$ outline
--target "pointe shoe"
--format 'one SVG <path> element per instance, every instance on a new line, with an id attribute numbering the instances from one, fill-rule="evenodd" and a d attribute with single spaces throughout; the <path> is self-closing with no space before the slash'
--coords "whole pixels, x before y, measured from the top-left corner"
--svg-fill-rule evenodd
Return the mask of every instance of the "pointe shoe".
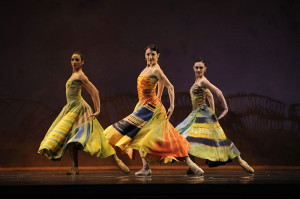
<path id="1" fill-rule="evenodd" d="M 147 169 L 147 170 L 143 168 L 144 169 L 142 169 L 134 174 L 137 176 L 150 176 L 152 172 L 151 169 Z"/>
<path id="2" fill-rule="evenodd" d="M 195 173 L 194 174 L 202 176 L 203 174 L 204 176 L 204 171 L 195 164 L 196 165 L 192 166 L 191 170 Z"/>
<path id="3" fill-rule="evenodd" d="M 114 159 L 115 164 L 120 168 L 120 169 L 123 173 L 128 174 L 130 173 L 130 169 L 123 163 L 123 161 L 118 158 L 119 159 L 115 158 Z"/>
<path id="4" fill-rule="evenodd" d="M 76 168 L 72 167 L 69 171 L 67 171 L 66 175 L 79 175 L 79 173 L 78 168 Z"/>
<path id="5" fill-rule="evenodd" d="M 243 160 L 239 161 L 240 166 L 247 172 L 251 174 L 255 173 L 254 172 L 254 169 L 253 168 L 249 166 L 247 162 Z"/>
<path id="6" fill-rule="evenodd" d="M 195 173 L 194 174 L 202 176 L 203 174 L 204 176 L 204 171 L 193 162 L 190 160 L 191 161 L 187 161 L 187 163 L 191 171 Z"/>
<path id="7" fill-rule="evenodd" d="M 189 168 L 187 171 L 187 175 L 191 175 L 196 174 Z"/>

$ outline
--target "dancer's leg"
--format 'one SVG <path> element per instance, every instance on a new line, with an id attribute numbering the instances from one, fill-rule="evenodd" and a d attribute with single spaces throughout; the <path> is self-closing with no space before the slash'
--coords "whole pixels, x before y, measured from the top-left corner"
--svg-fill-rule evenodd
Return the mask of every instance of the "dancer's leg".
<path id="1" fill-rule="evenodd" d="M 254 169 L 248 165 L 248 163 L 242 159 L 240 155 L 237 157 L 237 158 L 239 165 L 247 172 L 251 174 L 255 173 L 254 172 Z"/>
<path id="2" fill-rule="evenodd" d="M 67 175 L 77 175 L 79 174 L 78 167 L 78 150 L 76 148 L 76 144 L 70 144 L 69 151 L 70 151 L 70 155 L 72 160 L 72 167 L 67 173 Z"/>
<path id="3" fill-rule="evenodd" d="M 203 175 L 204 173 L 204 171 L 195 164 L 190 158 L 190 157 L 187 156 L 186 158 L 186 162 L 189 167 L 191 170 L 193 172 L 198 175 Z"/>
<path id="4" fill-rule="evenodd" d="M 123 162 L 121 159 L 120 160 L 116 154 L 115 154 L 111 156 L 113 159 L 115 163 L 121 170 L 123 172 L 127 174 L 129 174 L 130 170 Z"/>
<path id="5" fill-rule="evenodd" d="M 136 172 L 135 175 L 140 176 L 147 176 L 151 175 L 151 170 L 149 165 L 145 158 L 143 158 L 143 153 L 144 155 L 143 151 L 139 151 L 139 153 L 142 159 L 143 167 L 140 171 Z"/>

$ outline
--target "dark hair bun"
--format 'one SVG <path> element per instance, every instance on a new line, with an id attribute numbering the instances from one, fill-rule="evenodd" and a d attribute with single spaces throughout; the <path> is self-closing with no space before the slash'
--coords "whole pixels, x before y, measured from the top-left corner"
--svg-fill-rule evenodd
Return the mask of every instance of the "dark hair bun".
<path id="1" fill-rule="evenodd" d="M 205 61 L 204 58 L 200 57 L 199 57 L 197 59 L 196 57 L 195 63 L 198 62 L 203 62 L 205 65 Z"/>
<path id="2" fill-rule="evenodd" d="M 158 47 L 154 44 L 148 44 L 145 49 L 145 52 L 148 48 L 149 49 L 153 51 L 156 51 L 158 55 L 160 53 Z"/>

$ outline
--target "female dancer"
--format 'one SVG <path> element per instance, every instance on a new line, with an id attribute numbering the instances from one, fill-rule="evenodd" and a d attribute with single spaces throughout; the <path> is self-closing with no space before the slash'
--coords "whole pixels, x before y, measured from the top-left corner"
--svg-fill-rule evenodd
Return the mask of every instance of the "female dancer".
<path id="1" fill-rule="evenodd" d="M 99 93 L 95 86 L 92 84 L 82 70 L 82 67 L 84 63 L 84 55 L 80 52 L 73 52 L 71 59 L 71 64 L 73 68 L 73 72 L 66 84 L 66 91 L 67 103 L 49 129 L 39 148 L 38 153 L 42 154 L 52 160 L 60 160 L 67 149 L 69 148 L 73 164 L 72 168 L 66 173 L 75 175 L 79 174 L 78 167 L 78 150 L 82 150 L 99 158 L 103 158 L 111 156 L 118 167 L 125 173 L 129 173 L 129 169 L 117 156 L 114 149 L 110 145 L 107 139 L 103 133 L 103 129 L 102 127 L 96 118 L 100 113 L 100 102 Z M 81 96 L 81 90 L 82 86 L 88 91 L 92 98 L 94 105 L 95 112 L 93 114 L 91 108 Z"/>
<path id="2" fill-rule="evenodd" d="M 241 158 L 240 153 L 232 141 L 227 138 L 218 121 L 225 116 L 228 110 L 226 101 L 221 91 L 207 80 L 204 74 L 207 68 L 205 65 L 205 60 L 202 58 L 198 58 L 195 63 L 193 68 L 195 73 L 195 82 L 190 91 L 193 109 L 189 116 L 175 128 L 182 135 L 190 142 L 191 146 L 189 152 L 193 161 L 195 157 L 206 159 L 209 166 L 213 167 L 225 164 L 232 161 L 230 160 L 236 157 L 241 167 L 246 171 L 252 174 L 255 171 Z M 214 110 L 214 105 L 210 90 L 215 93 L 222 104 L 224 109 L 217 120 Z M 205 99 L 207 94 L 210 96 L 208 100 L 212 108 L 207 107 Z M 187 173 L 192 174 L 193 172 L 190 168 Z"/>
<path id="3" fill-rule="evenodd" d="M 147 61 L 147 67 L 142 71 L 137 80 L 137 86 L 139 101 L 134 110 L 134 112 L 125 118 L 108 127 L 104 132 L 112 145 L 126 152 L 131 158 L 132 156 L 133 149 L 139 150 L 142 158 L 143 168 L 135 175 L 142 176 L 151 175 L 151 170 L 149 166 L 148 161 L 155 164 L 165 163 L 175 161 L 186 161 L 189 166 L 194 173 L 201 175 L 205 172 L 192 162 L 188 156 L 189 144 L 173 127 L 168 120 L 172 115 L 174 108 L 174 89 L 172 85 L 164 74 L 157 62 L 160 54 L 158 48 L 153 44 L 151 44 L 146 47 L 145 57 Z M 170 101 L 170 107 L 167 113 L 159 98 L 161 96 L 164 86 L 166 86 L 168 90 Z M 158 84 L 158 98 L 156 95 L 156 88 Z"/>

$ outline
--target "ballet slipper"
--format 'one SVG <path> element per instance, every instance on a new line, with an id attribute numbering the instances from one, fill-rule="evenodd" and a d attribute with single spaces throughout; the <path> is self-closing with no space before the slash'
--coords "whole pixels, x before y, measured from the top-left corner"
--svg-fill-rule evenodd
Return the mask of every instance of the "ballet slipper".
<path id="1" fill-rule="evenodd" d="M 196 174 L 189 168 L 187 171 L 187 175 L 191 175 Z"/>
<path id="2" fill-rule="evenodd" d="M 193 162 L 189 159 L 188 158 L 187 163 L 188 165 L 192 172 L 193 172 L 197 175 L 201 175 L 200 176 L 204 175 L 204 171 L 200 168 Z"/>
<path id="3" fill-rule="evenodd" d="M 123 173 L 128 174 L 130 173 L 130 169 L 123 163 L 123 161 L 118 158 L 115 157 L 113 158 L 115 163 L 120 169 Z"/>
<path id="4" fill-rule="evenodd" d="M 76 168 L 72 167 L 69 171 L 68 170 L 66 174 L 69 175 L 79 175 L 79 173 L 78 168 Z"/>
<path id="5" fill-rule="evenodd" d="M 247 172 L 251 174 L 254 174 L 254 169 L 253 168 L 249 166 L 247 162 L 243 160 L 240 160 L 239 163 L 242 168 Z"/>
<path id="6" fill-rule="evenodd" d="M 142 169 L 134 174 L 137 176 L 150 176 L 152 172 L 151 169 L 143 169 L 145 168 Z"/>
<path id="7" fill-rule="evenodd" d="M 200 176 L 204 175 L 204 171 L 195 164 L 194 164 L 190 167 L 191 169 L 196 175 L 200 175 Z"/>

